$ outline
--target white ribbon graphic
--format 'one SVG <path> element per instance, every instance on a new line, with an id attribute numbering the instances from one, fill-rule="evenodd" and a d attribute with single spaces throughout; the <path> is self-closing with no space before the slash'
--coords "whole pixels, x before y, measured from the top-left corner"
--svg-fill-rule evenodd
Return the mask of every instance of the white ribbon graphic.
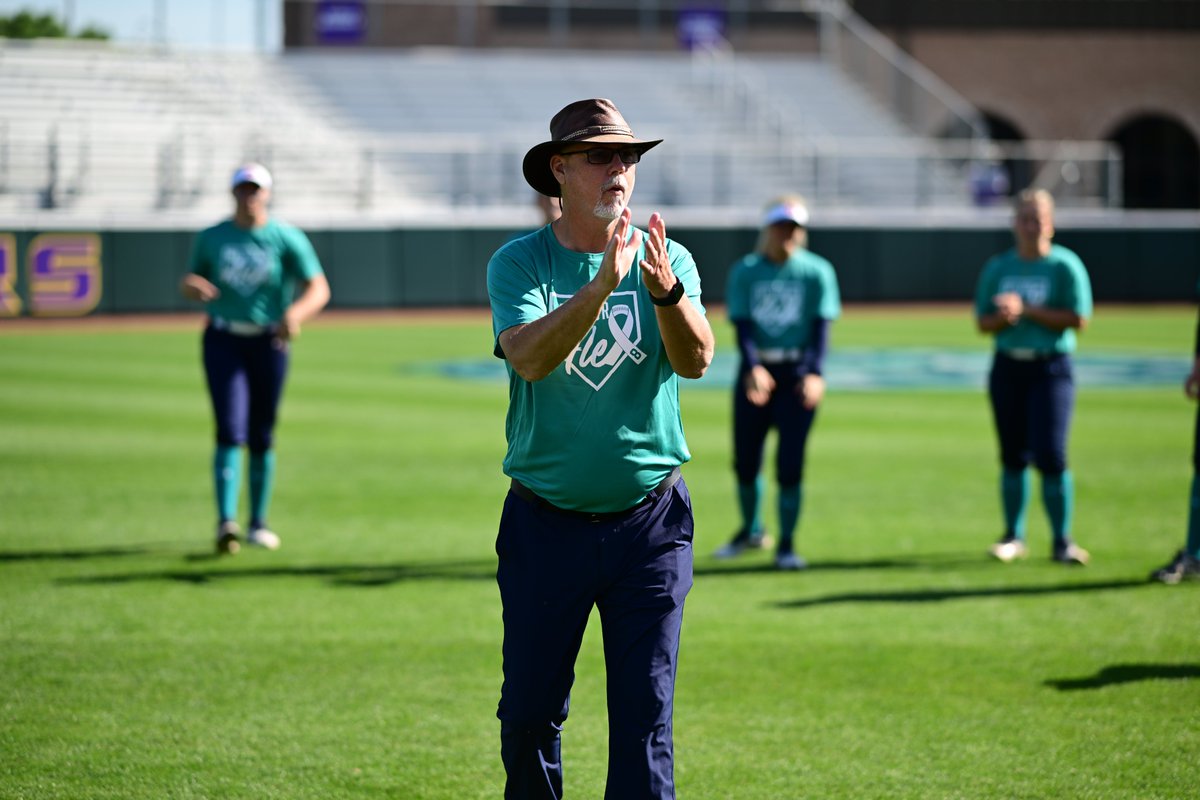
<path id="1" fill-rule="evenodd" d="M 627 358 L 637 366 L 647 359 L 647 353 L 638 348 L 633 339 L 635 335 L 640 339 L 636 309 L 636 295 L 632 292 L 621 293 L 634 296 L 632 305 L 606 305 L 602 312 L 601 320 L 607 320 L 610 336 L 599 335 L 602 327 L 600 321 L 593 326 L 582 341 L 568 355 L 565 364 L 566 374 L 576 374 L 594 389 L 598 391 Z M 597 383 L 585 370 L 594 370 L 608 368 Z"/>
<path id="2" fill-rule="evenodd" d="M 610 310 L 608 321 L 610 331 L 617 345 L 635 364 L 639 364 L 646 358 L 646 354 L 635 346 L 630 337 L 636 321 L 630 306 L 613 306 Z M 623 317 L 623 322 L 618 325 L 617 316 Z"/>

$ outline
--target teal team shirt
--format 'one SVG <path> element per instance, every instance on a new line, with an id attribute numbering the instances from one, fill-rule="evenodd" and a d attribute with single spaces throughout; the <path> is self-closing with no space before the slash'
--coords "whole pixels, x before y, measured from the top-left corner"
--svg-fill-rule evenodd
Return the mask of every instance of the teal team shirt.
<path id="1" fill-rule="evenodd" d="M 732 321 L 752 321 L 754 345 L 760 349 L 803 350 L 809 343 L 814 321 L 819 318 L 833 321 L 840 316 L 840 296 L 835 272 L 831 264 L 823 258 L 804 249 L 797 249 L 784 264 L 775 264 L 761 254 L 750 254 L 733 265 L 729 276 L 727 290 L 727 313 Z"/>
<path id="2" fill-rule="evenodd" d="M 1047 257 L 1030 261 L 1020 258 L 1015 247 L 990 259 L 985 266 L 977 286 L 975 302 L 976 316 L 981 316 L 995 312 L 994 295 L 1016 291 L 1026 305 L 1073 311 L 1086 319 L 1092 312 L 1092 299 L 1090 283 L 1085 267 L 1077 255 L 1065 247 L 1053 245 Z M 1021 319 L 1018 324 L 997 332 L 995 346 L 998 351 L 1032 350 L 1042 354 L 1064 354 L 1074 352 L 1076 345 L 1075 330 L 1053 331 L 1027 319 Z"/>
<path id="3" fill-rule="evenodd" d="M 678 377 L 670 366 L 638 263 L 645 256 L 643 243 L 628 274 L 606 301 L 597 322 L 563 363 L 541 381 L 527 383 L 508 365 L 510 405 L 506 421 L 507 452 L 502 470 L 559 508 L 593 512 L 619 511 L 635 505 L 675 467 L 690 460 L 678 407 Z M 598 273 L 603 254 L 578 253 L 561 246 L 549 225 L 500 247 L 488 264 L 487 279 L 493 318 L 495 353 L 500 356 L 499 334 L 510 327 L 536 321 L 566 302 Z M 668 238 L 667 251 L 671 265 L 693 304 L 702 312 L 699 276 L 690 252 Z"/>
<path id="4" fill-rule="evenodd" d="M 309 280 L 322 274 L 322 268 L 311 243 L 303 232 L 293 226 L 272 219 L 259 228 L 243 229 L 228 220 L 202 231 L 196 239 L 190 263 L 190 271 L 212 282 L 220 291 L 220 296 L 205 306 L 211 316 L 229 321 L 269 325 L 280 321 L 293 298 L 297 280 Z"/>

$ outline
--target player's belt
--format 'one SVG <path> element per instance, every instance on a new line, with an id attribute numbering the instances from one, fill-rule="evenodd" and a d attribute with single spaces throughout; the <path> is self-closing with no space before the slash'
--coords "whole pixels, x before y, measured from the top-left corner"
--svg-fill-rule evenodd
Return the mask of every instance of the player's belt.
<path id="1" fill-rule="evenodd" d="M 1003 355 L 1014 360 L 1026 362 L 1048 360 L 1059 354 L 1050 352 L 1052 353 L 1043 352 L 1030 348 L 1014 348 L 998 351 Z"/>
<path id="2" fill-rule="evenodd" d="M 211 323 L 213 328 L 241 337 L 250 337 L 262 335 L 271 331 L 273 326 L 243 321 L 226 320 L 218 317 L 211 317 Z"/>
<path id="3" fill-rule="evenodd" d="M 595 522 L 621 517 L 636 509 L 653 502 L 671 489 L 681 476 L 680 467 L 675 467 L 658 485 L 651 489 L 643 500 L 627 509 L 614 512 L 592 512 L 564 509 L 553 504 L 535 493 L 515 478 L 511 482 L 511 492 L 525 500 L 546 510 Z"/>
<path id="4" fill-rule="evenodd" d="M 800 361 L 803 354 L 802 350 L 798 348 L 760 348 L 757 353 L 759 361 L 764 364 L 776 364 Z"/>

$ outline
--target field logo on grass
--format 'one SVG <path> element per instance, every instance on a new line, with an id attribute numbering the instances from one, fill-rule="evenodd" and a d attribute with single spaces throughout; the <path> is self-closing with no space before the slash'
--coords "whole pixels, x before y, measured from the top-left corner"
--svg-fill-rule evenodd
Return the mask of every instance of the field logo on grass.
<path id="1" fill-rule="evenodd" d="M 851 392 L 905 389 L 937 389 L 985 391 L 992 354 L 982 349 L 897 348 L 837 349 L 830 353 L 824 373 L 833 392 Z M 1078 386 L 1124 388 L 1175 387 L 1187 373 L 1187 365 L 1176 355 L 1141 353 L 1084 353 L 1073 356 Z M 509 377 L 500 359 L 489 358 L 481 361 L 446 362 L 427 367 L 441 374 L 460 379 L 507 382 Z M 739 359 L 735 351 L 718 351 L 704 378 L 682 382 L 687 388 L 727 390 L 737 381 Z M 573 353 L 571 371 L 579 370 Z"/>
<path id="2" fill-rule="evenodd" d="M 751 318 L 768 336 L 777 336 L 783 333 L 801 318 L 804 299 L 803 285 L 788 281 L 757 282 L 752 288 L 751 307 Z"/>
<path id="3" fill-rule="evenodd" d="M 646 353 L 638 347 L 642 337 L 636 291 L 613 292 L 601 310 L 600 316 L 590 331 L 568 356 L 565 366 L 568 375 L 576 375 L 598 392 L 619 368 L 628 362 L 638 365 L 646 358 Z M 569 300 L 572 295 L 560 295 L 553 292 L 552 297 L 556 307 Z"/>

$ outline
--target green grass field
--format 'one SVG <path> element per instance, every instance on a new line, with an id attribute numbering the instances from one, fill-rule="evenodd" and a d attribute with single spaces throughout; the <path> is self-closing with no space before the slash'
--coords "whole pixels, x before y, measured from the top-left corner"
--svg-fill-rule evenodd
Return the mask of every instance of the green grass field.
<path id="1" fill-rule="evenodd" d="M 196 329 L 0 328 L 0 798 L 314 798 L 499 798 L 503 783 L 494 713 L 500 681 L 500 620 L 493 541 L 506 482 L 500 471 L 506 391 L 502 383 L 443 378 L 429 366 L 447 360 L 487 361 L 491 341 L 489 321 L 478 319 L 319 320 L 298 341 L 278 434 L 279 472 L 272 522 L 285 540 L 281 551 L 212 559 L 211 431 Z M 1011 566 L 988 561 L 983 554 L 1000 532 L 995 445 L 983 390 L 830 391 L 810 444 L 800 550 L 814 565 L 805 573 L 775 574 L 765 553 L 728 564 L 708 556 L 736 528 L 727 393 L 689 385 L 681 394 L 693 461 L 684 469 L 697 510 L 696 581 L 686 609 L 675 719 L 679 797 L 691 800 L 826 798 L 1194 798 L 1200 790 L 1200 583 L 1165 588 L 1144 579 L 1184 541 L 1194 411 L 1177 384 L 1080 389 L 1071 452 L 1077 484 L 1076 534 L 1095 560 L 1086 570 L 1052 565 L 1040 500 L 1031 507 L 1031 559 Z M 879 347 L 987 350 L 965 307 L 895 310 L 850 307 L 834 332 L 834 353 Z M 603 664 L 597 623 L 585 641 L 563 744 L 568 798 L 601 798 L 606 758 Z M 1099 308 L 1080 352 L 1177 355 L 1181 382 L 1188 368 L 1195 318 L 1192 308 Z M 729 325 L 714 313 L 722 351 L 730 349 Z"/>

